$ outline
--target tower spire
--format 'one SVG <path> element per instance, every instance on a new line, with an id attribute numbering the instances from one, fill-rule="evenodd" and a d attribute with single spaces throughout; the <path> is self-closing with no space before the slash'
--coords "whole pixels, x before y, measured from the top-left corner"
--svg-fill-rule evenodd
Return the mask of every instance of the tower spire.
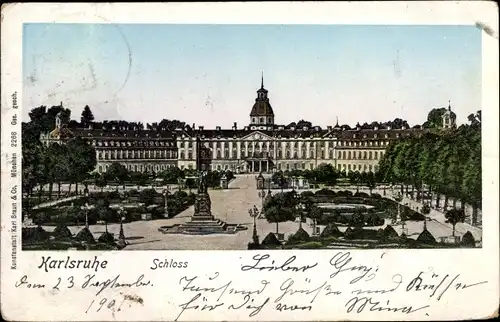
<path id="1" fill-rule="evenodd" d="M 261 71 L 261 88 L 263 89 L 264 88 L 263 75 L 263 71 Z"/>
<path id="2" fill-rule="evenodd" d="M 449 103 L 448 110 L 451 111 L 451 100 L 449 100 Z"/>
<path id="3" fill-rule="evenodd" d="M 336 116 L 336 127 L 338 127 L 339 126 L 338 121 L 338 116 Z"/>

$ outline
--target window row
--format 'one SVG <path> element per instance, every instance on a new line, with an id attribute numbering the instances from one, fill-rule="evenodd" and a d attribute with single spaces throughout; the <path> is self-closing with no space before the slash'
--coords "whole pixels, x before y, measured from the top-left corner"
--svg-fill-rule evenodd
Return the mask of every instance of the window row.
<path id="1" fill-rule="evenodd" d="M 176 142 L 170 141 L 161 141 L 157 140 L 153 141 L 131 140 L 123 141 L 99 141 L 93 140 L 92 143 L 93 146 L 108 147 L 129 147 L 133 146 L 144 147 L 152 146 L 160 147 L 158 146 L 165 147 L 174 147 Z"/>
<path id="2" fill-rule="evenodd" d="M 114 151 L 109 150 L 105 151 L 97 151 L 97 160 L 105 160 L 128 159 L 177 159 L 177 152 L 170 150 L 112 150 Z"/>
<path id="3" fill-rule="evenodd" d="M 382 151 L 338 151 L 337 159 L 342 159 L 353 160 L 358 159 L 377 160 L 383 156 L 384 152 Z"/>
<path id="4" fill-rule="evenodd" d="M 378 165 L 373 165 L 375 166 L 364 164 L 365 165 L 360 164 L 356 165 L 357 164 L 338 164 L 336 168 L 340 171 L 345 171 L 349 172 L 350 171 L 369 172 L 374 172 L 378 171 Z"/>
<path id="5" fill-rule="evenodd" d="M 176 165 L 172 164 L 132 164 L 134 165 L 128 164 L 123 164 L 128 171 L 139 172 L 157 172 L 165 170 L 169 168 L 176 167 Z M 97 169 L 98 173 L 107 172 L 108 169 L 110 165 L 106 164 L 104 165 L 98 165 Z"/>

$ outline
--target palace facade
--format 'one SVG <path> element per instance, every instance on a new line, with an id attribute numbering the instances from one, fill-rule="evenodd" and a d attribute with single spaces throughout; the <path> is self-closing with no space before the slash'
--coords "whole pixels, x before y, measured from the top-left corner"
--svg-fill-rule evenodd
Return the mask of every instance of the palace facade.
<path id="1" fill-rule="evenodd" d="M 47 144 L 51 142 L 61 142 L 70 137 L 79 136 L 88 139 L 95 148 L 97 161 L 96 172 L 105 172 L 113 162 L 121 162 L 129 171 L 158 172 L 174 166 L 183 169 L 195 169 L 230 170 L 236 173 L 246 173 L 273 172 L 278 170 L 313 169 L 324 162 L 342 171 L 377 171 L 378 164 L 390 142 L 402 138 L 420 134 L 426 129 L 383 126 L 375 122 L 368 126 L 357 125 L 352 129 L 346 125 L 328 126 L 325 130 L 318 126 L 278 125 L 274 123 L 275 115 L 262 79 L 261 86 L 257 91 L 257 96 L 249 116 L 249 124 L 240 129 L 235 122 L 230 130 L 219 127 L 207 130 L 203 126 L 178 128 L 173 131 L 153 127 L 147 130 L 128 127 L 93 128 L 67 129 L 58 114 L 56 118 L 56 128 L 52 132 L 42 136 L 41 140 Z M 455 117 L 450 107 L 443 117 L 444 127 L 455 127 Z"/>

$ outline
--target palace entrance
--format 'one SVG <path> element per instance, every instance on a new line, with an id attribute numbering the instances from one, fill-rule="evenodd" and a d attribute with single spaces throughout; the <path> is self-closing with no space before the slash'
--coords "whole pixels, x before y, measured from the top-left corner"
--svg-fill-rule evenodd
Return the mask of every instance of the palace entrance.
<path id="1" fill-rule="evenodd" d="M 274 168 L 274 163 L 266 154 L 262 153 L 263 154 L 256 154 L 247 158 L 246 159 L 248 172 L 251 173 L 267 173 L 271 172 Z"/>

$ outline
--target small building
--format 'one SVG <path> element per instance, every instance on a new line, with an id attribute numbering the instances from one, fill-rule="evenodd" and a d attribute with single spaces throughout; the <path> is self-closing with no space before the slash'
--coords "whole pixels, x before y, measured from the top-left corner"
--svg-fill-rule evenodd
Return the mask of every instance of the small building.
<path id="1" fill-rule="evenodd" d="M 224 173 L 220 179 L 220 188 L 223 189 L 228 189 L 228 182 L 226 174 Z"/>
<path id="2" fill-rule="evenodd" d="M 257 189 L 260 190 L 264 189 L 265 179 L 261 172 L 257 177 Z"/>

